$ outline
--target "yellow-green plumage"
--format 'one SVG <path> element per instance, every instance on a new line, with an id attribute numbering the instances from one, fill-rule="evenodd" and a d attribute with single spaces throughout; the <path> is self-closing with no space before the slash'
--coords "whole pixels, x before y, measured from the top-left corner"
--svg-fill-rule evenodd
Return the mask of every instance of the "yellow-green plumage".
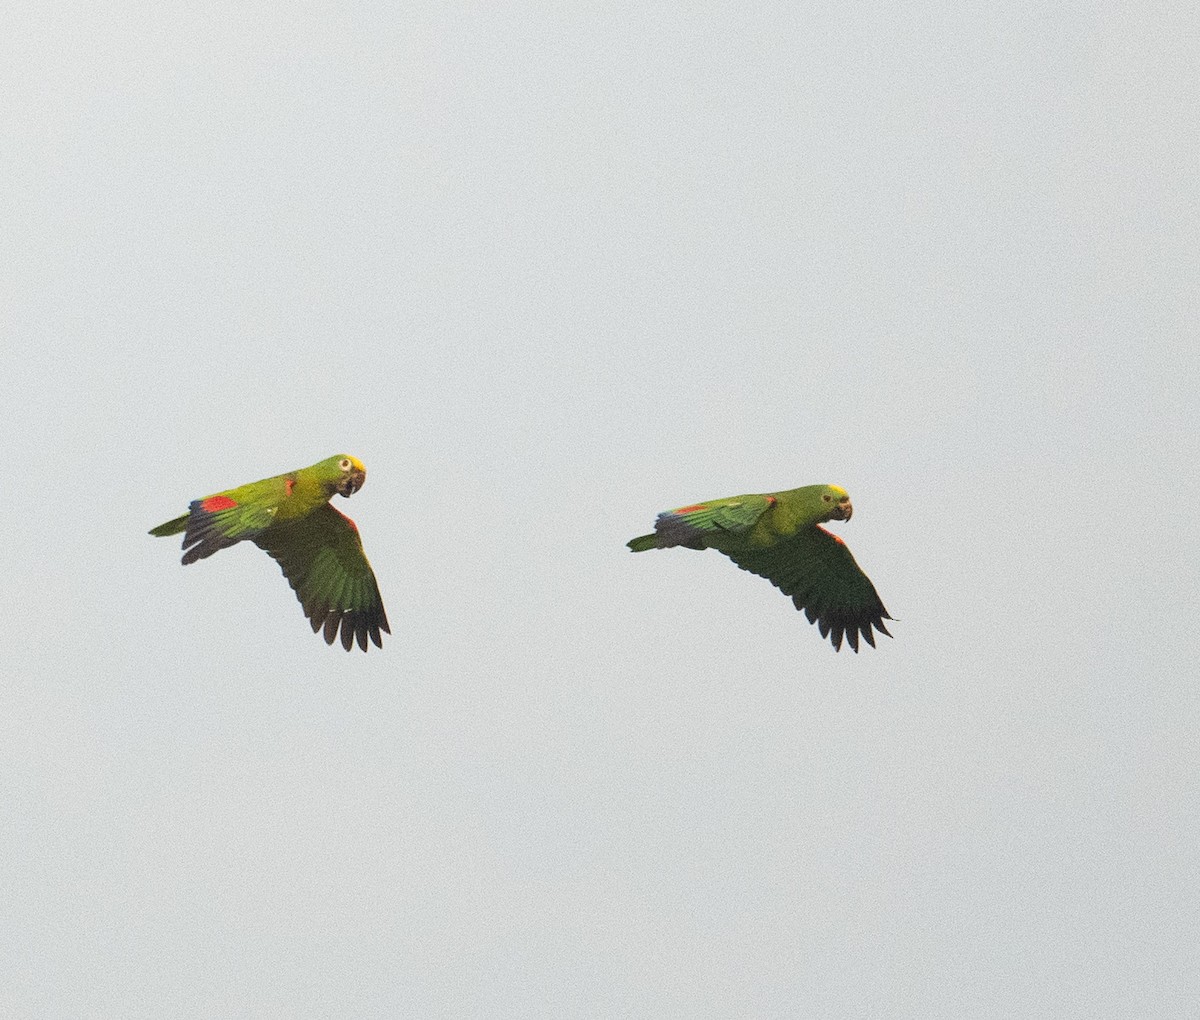
<path id="1" fill-rule="evenodd" d="M 355 524 L 329 504 L 335 493 L 347 498 L 363 487 L 366 471 L 360 460 L 339 454 L 309 467 L 217 493 L 190 503 L 189 513 L 150 530 L 156 537 L 184 533 L 182 562 L 186 565 L 244 540 L 252 541 L 276 560 L 297 596 L 315 632 L 323 629 L 325 641 L 331 644 L 340 632 L 343 647 L 350 651 L 355 641 L 366 652 L 368 639 L 381 648 L 381 632 L 390 632 L 375 576 L 365 556 Z"/>
<path id="2" fill-rule="evenodd" d="M 871 581 L 859 567 L 843 541 L 819 525 L 830 520 L 849 520 L 853 512 L 848 493 L 836 485 L 816 485 L 772 493 L 745 495 L 693 504 L 659 514 L 652 534 L 640 536 L 626 544 L 634 552 L 678 546 L 699 550 L 713 547 L 729 557 L 741 568 L 767 578 L 818 626 L 822 637 L 828 636 L 837 651 L 844 638 L 856 653 L 860 636 L 874 647 L 873 629 L 890 636 L 883 621 L 890 618 Z"/>

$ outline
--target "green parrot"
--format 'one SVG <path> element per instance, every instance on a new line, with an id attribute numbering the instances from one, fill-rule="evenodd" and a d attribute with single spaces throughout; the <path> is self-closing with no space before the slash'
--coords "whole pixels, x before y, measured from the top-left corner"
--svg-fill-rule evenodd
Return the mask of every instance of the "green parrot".
<path id="1" fill-rule="evenodd" d="M 244 540 L 250 540 L 275 559 L 298 598 L 315 633 L 323 627 L 325 641 L 332 646 L 340 628 L 342 646 L 349 652 L 355 640 L 365 653 L 368 637 L 381 649 L 381 632 L 390 632 L 378 585 L 367 559 L 355 524 L 329 504 L 335 493 L 348 498 L 363 486 L 367 472 L 359 459 L 342 454 L 331 457 L 312 466 L 231 489 L 189 503 L 189 513 L 149 530 L 152 536 L 167 536 L 183 533 L 184 566 Z"/>
<path id="2" fill-rule="evenodd" d="M 849 520 L 853 510 L 847 491 L 835 485 L 814 485 L 774 493 L 739 496 L 698 503 L 658 514 L 654 533 L 632 539 L 627 545 L 634 552 L 678 546 L 700 550 L 713 547 L 733 560 L 739 567 L 768 579 L 805 612 L 810 623 L 817 623 L 822 637 L 828 636 L 838 652 L 844 637 L 857 654 L 860 635 L 874 648 L 873 628 L 891 637 L 882 620 L 891 619 L 872 584 L 841 539 L 818 525 L 829 520 Z"/>

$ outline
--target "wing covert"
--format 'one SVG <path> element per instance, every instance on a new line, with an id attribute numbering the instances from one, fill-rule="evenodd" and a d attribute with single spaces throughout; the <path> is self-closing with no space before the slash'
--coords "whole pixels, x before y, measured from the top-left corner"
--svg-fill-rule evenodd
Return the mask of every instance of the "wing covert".
<path id="1" fill-rule="evenodd" d="M 761 517 L 776 501 L 773 496 L 747 495 L 691 505 L 660 513 L 655 521 L 655 531 L 659 541 L 659 547 L 680 546 L 697 549 L 706 548 L 705 536 L 717 537 L 723 534 L 739 535 L 751 530 Z"/>

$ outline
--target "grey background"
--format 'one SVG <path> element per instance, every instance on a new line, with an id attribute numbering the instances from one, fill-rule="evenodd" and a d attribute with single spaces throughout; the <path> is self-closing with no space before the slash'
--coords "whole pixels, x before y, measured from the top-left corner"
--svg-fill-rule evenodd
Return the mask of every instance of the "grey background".
<path id="1" fill-rule="evenodd" d="M 1197 1014 L 1198 973 L 1197 595 L 1197 15 L 1179 4 L 426 4 L 47 3 L 8 9 L 0 42 L 4 493 L 3 682 L 0 686 L 0 1012 L 10 1016 L 1179 1017 Z M 348 451 L 368 464 L 367 487 L 349 503 L 382 586 L 394 634 L 381 653 L 347 655 L 314 637 L 275 565 L 248 546 L 182 570 L 177 544 L 145 535 L 196 497 Z M 712 553 L 629 554 L 622 545 L 671 505 L 816 482 L 844 484 L 856 507 L 842 534 L 900 622 L 880 649 L 838 656 L 774 589 Z"/>

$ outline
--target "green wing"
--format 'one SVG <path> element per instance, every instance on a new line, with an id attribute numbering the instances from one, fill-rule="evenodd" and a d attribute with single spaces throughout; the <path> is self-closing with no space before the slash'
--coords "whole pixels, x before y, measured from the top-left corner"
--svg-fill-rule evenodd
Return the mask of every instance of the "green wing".
<path id="1" fill-rule="evenodd" d="M 182 563 L 186 565 L 212 555 L 222 549 L 254 536 L 272 524 L 277 502 L 261 494 L 246 498 L 250 486 L 192 501 L 187 516 L 152 529 L 151 535 L 168 535 L 184 530 Z"/>
<path id="2" fill-rule="evenodd" d="M 660 513 L 655 521 L 655 534 L 632 539 L 627 545 L 634 551 L 679 546 L 695 549 L 702 549 L 720 542 L 724 536 L 739 536 L 751 530 L 759 519 L 776 501 L 774 497 L 762 495 L 746 495 L 691 505 Z"/>
<path id="3" fill-rule="evenodd" d="M 681 508 L 659 515 L 660 522 L 664 518 L 681 520 L 692 528 L 707 531 L 721 531 L 739 533 L 749 530 L 775 501 L 773 497 L 758 495 L 750 495 L 709 502 Z"/>
<path id="4" fill-rule="evenodd" d="M 364 553 L 357 529 L 351 520 L 327 504 L 322 504 L 306 516 L 290 522 L 280 522 L 250 539 L 277 561 L 296 594 L 315 633 L 323 627 L 325 642 L 332 644 L 340 629 L 342 644 L 348 652 L 356 639 L 360 648 L 366 652 L 368 635 L 376 647 L 382 647 L 381 632 L 390 632 L 378 585 Z"/>
<path id="5" fill-rule="evenodd" d="M 817 624 L 822 637 L 829 637 L 835 649 L 839 651 L 844 636 L 853 651 L 858 652 L 859 635 L 874 648 L 873 628 L 890 637 L 882 620 L 891 619 L 871 581 L 861 569 L 842 540 L 820 526 L 811 526 L 767 548 L 724 552 L 740 567 L 768 579 L 785 594 L 791 596 L 796 608 L 804 611 L 809 621 Z"/>

